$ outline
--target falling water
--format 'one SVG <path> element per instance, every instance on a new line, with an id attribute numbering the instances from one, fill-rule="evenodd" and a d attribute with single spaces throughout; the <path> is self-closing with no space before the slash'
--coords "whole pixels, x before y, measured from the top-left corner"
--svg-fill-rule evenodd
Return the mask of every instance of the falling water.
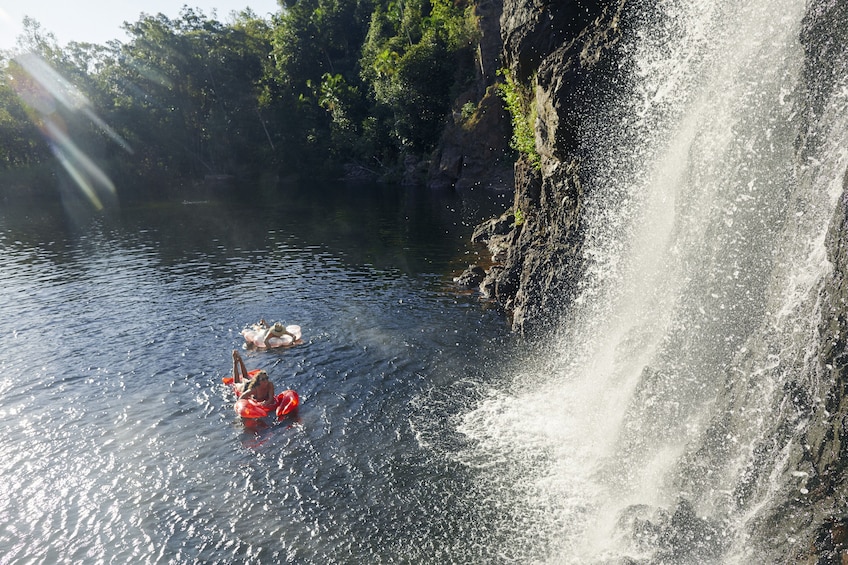
<path id="1" fill-rule="evenodd" d="M 806 372 L 815 345 L 819 288 L 830 267 L 823 245 L 848 159 L 847 97 L 834 98 L 820 121 L 830 124 L 825 140 L 813 153 L 797 159 L 802 48 L 799 40 L 804 0 L 710 1 L 667 0 L 632 9 L 622 48 L 632 71 L 630 96 L 588 120 L 592 133 L 584 140 L 587 153 L 588 223 L 584 256 L 587 269 L 574 306 L 550 352 L 516 361 L 511 387 L 490 391 L 484 401 L 458 424 L 474 445 L 460 455 L 495 495 L 504 557 L 559 563 L 611 562 L 624 557 L 666 563 L 748 563 L 755 542 L 748 537 L 749 526 L 779 487 L 792 437 L 791 428 L 803 420 L 787 418 L 783 386 Z"/>

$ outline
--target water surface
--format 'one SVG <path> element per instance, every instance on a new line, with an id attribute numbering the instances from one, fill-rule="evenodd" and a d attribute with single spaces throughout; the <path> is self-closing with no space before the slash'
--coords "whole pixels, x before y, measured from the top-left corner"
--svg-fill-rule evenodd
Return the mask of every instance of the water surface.
<path id="1" fill-rule="evenodd" d="M 472 198 L 371 186 L 314 186 L 290 185 L 280 193 L 233 197 L 222 195 L 170 202 L 126 205 L 108 214 L 72 216 L 56 203 L 9 202 L 0 212 L 0 447 L 4 494 L 0 501 L 0 552 L 4 563 L 271 563 L 439 562 L 493 559 L 492 508 L 480 505 L 473 469 L 454 456 L 465 440 L 454 431 L 457 416 L 474 404 L 480 387 L 500 378 L 500 359 L 509 357 L 511 342 L 503 316 L 453 287 L 451 278 L 477 258 L 468 241 L 474 223 L 505 208 L 502 198 L 487 194 Z M 233 398 L 220 381 L 230 371 L 231 351 L 243 345 L 239 330 L 262 317 L 303 326 L 304 344 L 272 352 L 242 351 L 248 366 L 267 369 L 277 389 L 295 388 L 303 404 L 294 418 L 249 424 L 232 412 Z"/>

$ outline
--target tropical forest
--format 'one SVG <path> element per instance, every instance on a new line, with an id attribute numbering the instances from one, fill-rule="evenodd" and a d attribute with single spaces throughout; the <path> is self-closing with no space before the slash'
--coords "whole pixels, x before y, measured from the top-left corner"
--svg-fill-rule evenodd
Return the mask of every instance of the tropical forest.
<path id="1" fill-rule="evenodd" d="M 0 53 L 0 170 L 8 190 L 34 190 L 43 175 L 54 175 L 58 166 L 78 184 L 108 182 L 108 178 L 143 179 L 146 192 L 155 191 L 155 180 L 243 177 L 263 172 L 281 176 L 304 174 L 337 178 L 361 175 L 395 182 L 409 169 L 423 179 L 428 161 L 448 122 L 472 120 L 481 96 L 473 90 L 481 72 L 476 60 L 479 30 L 469 2 L 449 0 L 285 0 L 272 18 L 260 18 L 250 8 L 221 20 L 184 5 L 178 18 L 142 13 L 138 21 L 123 23 L 128 40 L 96 44 L 72 42 L 62 46 L 38 21 L 26 19 L 15 50 Z"/>

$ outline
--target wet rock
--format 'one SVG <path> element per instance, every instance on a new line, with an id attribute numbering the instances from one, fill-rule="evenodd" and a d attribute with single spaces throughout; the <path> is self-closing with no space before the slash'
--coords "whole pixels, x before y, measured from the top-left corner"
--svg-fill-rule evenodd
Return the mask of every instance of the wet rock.
<path id="1" fill-rule="evenodd" d="M 662 509 L 655 509 L 645 505 L 634 505 L 624 511 L 618 521 L 617 528 L 630 535 L 637 551 L 653 554 L 650 563 L 697 563 L 712 562 L 720 555 L 726 545 L 721 523 L 707 518 L 698 516 L 693 507 L 687 500 L 681 498 L 673 512 Z"/>
<path id="2" fill-rule="evenodd" d="M 515 218 L 511 209 L 499 217 L 490 219 L 485 221 L 476 227 L 472 234 L 471 240 L 475 243 L 485 243 L 495 236 L 504 236 L 510 232 L 515 222 Z"/>
<path id="3" fill-rule="evenodd" d="M 680 501 L 671 519 L 660 540 L 663 549 L 663 553 L 674 559 L 684 558 L 689 562 L 702 562 L 707 559 L 716 557 L 721 553 L 722 543 L 719 527 L 707 519 L 697 516 L 691 505 L 685 501 Z"/>
<path id="4" fill-rule="evenodd" d="M 841 565 L 848 564 L 848 516 L 829 517 L 817 528 L 812 546 L 813 562 L 817 565 Z"/>
<path id="5" fill-rule="evenodd" d="M 458 286 L 466 288 L 478 288 L 485 275 L 485 270 L 481 267 L 477 265 L 470 265 L 462 274 L 454 278 L 454 281 Z"/>
<path id="6" fill-rule="evenodd" d="M 538 335 L 552 329 L 570 305 L 582 267 L 580 252 L 583 234 L 582 206 L 584 198 L 578 158 L 573 155 L 580 126 L 580 113 L 585 105 L 596 103 L 585 98 L 585 92 L 604 92 L 613 97 L 615 90 L 610 87 L 610 70 L 617 68 L 615 46 L 619 32 L 619 15 L 625 0 L 550 2 L 505 0 L 502 22 L 504 59 L 519 79 L 526 82 L 536 72 L 536 146 L 542 160 L 540 168 L 521 158 L 514 167 L 515 192 L 510 230 L 507 234 L 492 234 L 491 224 L 481 226 L 476 236 L 485 238 L 497 268 L 490 268 L 480 290 L 499 303 L 512 315 L 512 330 L 522 334 Z"/>

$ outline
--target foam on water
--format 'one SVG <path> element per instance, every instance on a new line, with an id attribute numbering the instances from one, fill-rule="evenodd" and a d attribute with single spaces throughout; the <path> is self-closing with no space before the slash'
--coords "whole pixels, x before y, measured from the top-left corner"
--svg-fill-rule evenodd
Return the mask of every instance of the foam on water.
<path id="1" fill-rule="evenodd" d="M 587 154 L 588 226 L 584 256 L 587 267 L 574 308 L 549 350 L 515 362 L 511 387 L 490 393 L 458 426 L 474 442 L 459 458 L 480 467 L 479 480 L 494 490 L 508 490 L 512 510 L 500 518 L 503 535 L 513 537 L 514 552 L 557 563 L 590 563 L 626 556 L 663 558 L 662 550 L 695 562 L 745 560 L 745 525 L 776 491 L 790 440 L 778 441 L 769 457 L 754 459 L 758 444 L 774 432 L 782 387 L 790 370 L 804 371 L 803 359 L 814 351 L 818 289 L 829 268 L 823 240 L 839 194 L 845 169 L 845 100 L 837 97 L 828 111 L 829 131 L 814 160 L 795 166 L 802 47 L 798 38 L 805 5 L 797 0 L 738 2 L 718 0 L 710 2 L 663 1 L 625 15 L 628 28 L 622 47 L 632 72 L 631 96 L 587 119 L 593 133 L 584 142 Z M 671 547 L 640 539 L 634 523 L 667 524 L 681 502 L 723 533 Z M 737 493 L 757 465 L 755 494 L 744 498 Z M 726 410 L 746 414 L 729 429 L 716 424 Z M 489 468 L 479 463 L 488 455 L 499 464 Z"/>

